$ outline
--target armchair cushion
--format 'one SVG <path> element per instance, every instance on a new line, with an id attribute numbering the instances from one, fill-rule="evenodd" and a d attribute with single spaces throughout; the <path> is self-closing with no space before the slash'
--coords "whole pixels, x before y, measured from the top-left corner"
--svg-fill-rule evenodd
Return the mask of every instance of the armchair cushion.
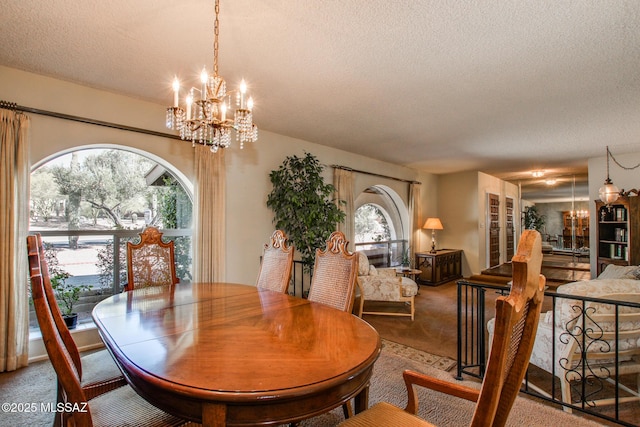
<path id="1" fill-rule="evenodd" d="M 370 268 L 368 259 L 366 255 L 362 252 L 359 251 L 357 252 L 358 256 L 358 276 L 362 276 L 370 274 L 369 273 Z"/>
<path id="2" fill-rule="evenodd" d="M 640 266 L 621 266 L 613 264 L 609 264 L 602 273 L 598 276 L 596 280 L 611 279 L 636 279 L 636 280 L 640 278 Z"/>
<path id="3" fill-rule="evenodd" d="M 418 292 L 417 285 L 412 279 L 396 277 L 392 278 L 378 275 L 376 276 L 359 276 L 358 281 L 361 287 L 365 300 L 378 301 L 401 301 L 403 298 L 415 296 Z"/>
<path id="4" fill-rule="evenodd" d="M 360 317 L 362 315 L 364 301 L 405 302 L 410 303 L 411 307 L 411 312 L 409 315 L 413 318 L 413 314 L 415 310 L 414 303 L 414 297 L 418 292 L 418 286 L 415 281 L 405 277 L 400 277 L 396 276 L 395 269 L 376 269 L 374 266 L 369 264 L 367 256 L 362 252 L 357 252 L 358 256 L 358 272 L 357 283 L 361 294 L 360 313 Z M 363 312 L 366 314 L 384 314 L 379 312 Z M 394 313 L 388 315 L 399 315 Z"/>
<path id="5" fill-rule="evenodd" d="M 575 295 L 585 297 L 599 298 L 603 295 L 616 294 L 640 294 L 640 281 L 633 279 L 626 278 L 622 279 L 608 279 L 600 277 L 598 279 L 574 282 L 559 286 L 556 291 L 557 294 Z M 580 314 L 575 307 L 582 307 L 582 301 L 566 298 L 557 299 L 555 321 L 556 325 L 562 328 L 566 328 L 568 322 L 575 321 Z M 600 304 L 593 304 L 591 305 L 601 313 L 612 313 L 612 306 Z M 619 326 L 620 330 L 637 329 L 640 325 L 629 325 L 622 321 Z M 615 325 L 607 321 L 601 325 L 605 331 L 615 330 Z M 553 313 L 550 311 L 543 314 L 542 318 L 550 324 L 552 323 Z M 620 313 L 634 312 L 633 308 L 625 307 L 620 307 Z"/>
<path id="6" fill-rule="evenodd" d="M 395 278 L 397 275 L 395 269 L 391 268 L 384 268 L 376 270 L 376 274 L 383 275 L 383 276 Z"/>
<path id="7" fill-rule="evenodd" d="M 378 269 L 374 266 L 369 264 L 368 259 L 363 252 L 358 252 L 358 282 L 362 289 L 365 299 L 375 301 L 400 301 L 404 298 L 415 296 L 418 292 L 418 287 L 415 281 L 406 277 L 398 277 L 394 268 L 384 268 Z"/>

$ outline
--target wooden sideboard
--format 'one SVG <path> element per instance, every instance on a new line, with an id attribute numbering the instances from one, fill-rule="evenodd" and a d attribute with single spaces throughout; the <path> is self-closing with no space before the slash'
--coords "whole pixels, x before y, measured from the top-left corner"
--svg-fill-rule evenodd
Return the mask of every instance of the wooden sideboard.
<path id="1" fill-rule="evenodd" d="M 415 254 L 415 268 L 421 271 L 417 278 L 417 282 L 424 285 L 437 286 L 450 281 L 462 278 L 461 270 L 462 256 L 462 250 L 446 249 L 438 250 L 434 253 L 430 252 L 419 252 Z"/>

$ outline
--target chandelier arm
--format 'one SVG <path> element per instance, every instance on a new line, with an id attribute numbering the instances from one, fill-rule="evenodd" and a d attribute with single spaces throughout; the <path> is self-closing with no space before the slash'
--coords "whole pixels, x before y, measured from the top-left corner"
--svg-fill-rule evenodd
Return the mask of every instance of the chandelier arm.
<path id="1" fill-rule="evenodd" d="M 192 87 L 187 98 L 186 108 L 179 107 L 178 101 L 180 86 L 176 76 L 173 87 L 174 93 L 174 106 L 166 108 L 165 123 L 168 128 L 179 131 L 181 140 L 192 140 L 192 146 L 198 144 L 210 146 L 214 154 L 220 148 L 228 148 L 231 144 L 231 131 L 235 131 L 237 141 L 242 149 L 245 142 L 255 142 L 258 138 L 258 127 L 253 123 L 252 112 L 253 101 L 249 96 L 249 102 L 245 103 L 246 84 L 242 81 L 240 89 L 227 92 L 225 81 L 218 73 L 219 29 L 219 0 L 215 0 L 214 38 L 213 43 L 213 75 L 207 75 L 206 68 L 202 69 L 201 78 L 202 88 Z M 236 106 L 232 107 L 232 96 L 236 92 Z M 196 91 L 201 93 L 200 99 L 195 99 L 194 95 Z"/>

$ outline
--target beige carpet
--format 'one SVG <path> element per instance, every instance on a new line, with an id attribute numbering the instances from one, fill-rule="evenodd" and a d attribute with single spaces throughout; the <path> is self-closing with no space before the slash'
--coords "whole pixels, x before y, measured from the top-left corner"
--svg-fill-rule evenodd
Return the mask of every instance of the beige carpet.
<path id="1" fill-rule="evenodd" d="M 370 404 L 385 401 L 404 407 L 406 403 L 406 393 L 402 375 L 403 369 L 414 369 L 445 380 L 455 381 L 452 373 L 438 368 L 451 369 L 455 363 L 452 359 L 436 356 L 385 340 L 381 355 L 374 368 L 370 391 Z M 55 374 L 49 362 L 45 361 L 32 364 L 28 368 L 13 372 L 0 374 L 0 402 L 30 403 L 55 402 Z M 520 396 L 513 408 L 508 425 L 516 427 L 531 426 L 558 426 L 587 427 L 600 425 L 532 401 Z M 473 408 L 473 403 L 460 400 L 426 390 L 421 390 L 420 416 L 429 421 L 442 426 L 462 426 L 468 424 Z M 0 426 L 51 426 L 52 414 L 36 411 L 28 413 L 0 413 Z M 343 420 L 342 409 L 338 408 L 329 413 L 298 423 L 301 427 L 333 427 Z M 105 357 L 105 352 L 87 356 L 94 359 L 91 364 L 101 365 L 100 357 Z M 477 387 L 477 382 L 465 381 L 462 383 Z"/>
<path id="2" fill-rule="evenodd" d="M 383 341 L 382 353 L 375 365 L 370 388 L 370 405 L 380 401 L 385 401 L 403 408 L 406 404 L 406 390 L 401 373 L 406 369 L 412 369 L 445 380 L 478 388 L 480 384 L 474 381 L 458 381 L 453 378 L 454 373 L 435 368 L 438 364 L 437 356 L 432 356 L 435 363 L 431 366 L 411 358 L 412 353 L 418 354 L 418 358 L 428 354 L 399 344 Z M 584 427 L 594 427 L 602 425 L 533 401 L 525 397 L 518 397 L 510 415 L 507 426 L 518 427 L 561 426 Z M 428 421 L 439 426 L 459 427 L 469 425 L 475 403 L 455 398 L 421 388 L 419 392 L 420 399 L 419 416 Z M 338 408 L 322 416 L 303 421 L 299 425 L 303 427 L 328 427 L 335 426 L 343 420 L 342 409 Z"/>

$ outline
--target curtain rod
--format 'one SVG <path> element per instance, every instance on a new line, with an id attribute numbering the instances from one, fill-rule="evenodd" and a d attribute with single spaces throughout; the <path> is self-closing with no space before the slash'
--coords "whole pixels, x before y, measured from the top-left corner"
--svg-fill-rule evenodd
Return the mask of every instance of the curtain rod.
<path id="1" fill-rule="evenodd" d="M 132 132 L 173 139 L 180 140 L 182 139 L 177 135 L 124 125 L 108 122 L 72 115 L 44 110 L 31 107 L 22 106 L 8 101 L 0 100 L 0 108 L 30 113 L 72 121 Z M 375 173 L 355 169 L 339 165 L 332 165 L 333 168 L 346 170 L 350 171 L 412 184 L 422 184 L 417 181 L 403 179 Z"/>
<path id="2" fill-rule="evenodd" d="M 330 165 L 335 169 L 340 169 L 353 172 L 374 176 L 393 180 L 407 183 L 412 184 L 421 184 L 421 182 L 412 180 L 403 179 L 376 173 L 365 171 L 359 170 L 344 166 L 338 165 Z"/>
<path id="3" fill-rule="evenodd" d="M 22 106 L 2 100 L 0 100 L 0 108 L 3 108 L 15 111 L 26 112 L 41 115 L 88 124 L 106 127 L 121 130 L 174 139 L 181 140 L 178 135 L 171 134 L 145 129 L 108 122 L 55 112 L 29 107 Z"/>

